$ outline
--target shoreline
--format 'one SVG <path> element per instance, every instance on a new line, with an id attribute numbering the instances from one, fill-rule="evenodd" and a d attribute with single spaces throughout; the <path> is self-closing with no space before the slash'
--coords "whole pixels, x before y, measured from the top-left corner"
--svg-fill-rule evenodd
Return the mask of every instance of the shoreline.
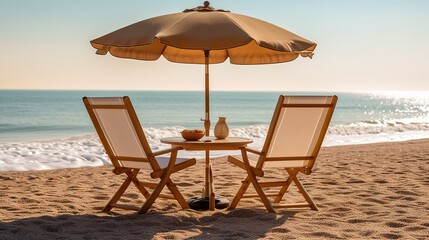
<path id="1" fill-rule="evenodd" d="M 102 147 L 98 137 L 94 134 L 90 135 L 86 135 L 80 136 L 76 136 L 51 140 L 43 140 L 24 142 L 10 142 L 4 143 L 0 142 L 0 173 L 18 171 L 22 172 L 33 171 L 67 169 L 93 167 L 109 166 L 110 162 Z M 395 137 L 383 136 L 384 141 L 376 138 L 375 140 L 364 135 L 353 138 L 351 136 L 333 141 L 333 136 L 327 135 L 321 148 L 344 147 L 358 145 L 377 144 L 424 140 L 429 138 L 429 134 L 427 137 L 423 134 L 414 135 L 409 133 L 406 134 L 402 133 L 400 137 Z M 149 143 L 154 151 L 160 150 L 169 147 L 169 145 L 160 143 L 158 139 L 151 133 L 148 137 L 151 139 Z M 179 157 L 194 157 L 198 159 L 204 158 L 204 153 L 200 151 L 179 151 Z M 212 158 L 218 158 L 233 154 L 237 154 L 238 151 L 213 151 L 211 154 Z M 254 142 L 248 146 L 251 148 L 261 149 L 264 142 L 264 138 L 253 138 Z M 248 138 L 252 138 L 247 136 L 243 136 Z"/>
<path id="2" fill-rule="evenodd" d="M 236 210 L 197 211 L 193 210 L 182 210 L 176 201 L 158 199 L 146 215 L 138 215 L 131 211 L 115 209 L 113 212 L 105 213 L 101 210 L 125 178 L 111 173 L 112 167 L 89 167 L 51 170 L 0 172 L 0 195 L 2 199 L 0 207 L 0 229 L 5 239 L 80 238 L 129 238 L 162 239 L 166 238 L 179 239 L 189 238 L 198 239 L 217 239 L 222 238 L 245 239 L 266 238 L 270 239 L 287 238 L 309 239 L 324 238 L 400 238 L 425 239 L 429 230 L 429 208 L 427 204 L 429 197 L 429 180 L 427 176 L 427 167 L 429 163 L 429 138 L 409 141 L 323 147 L 316 162 L 315 170 L 310 176 L 298 175 L 321 211 L 306 210 L 278 209 L 276 214 L 267 213 L 262 203 L 256 199 L 245 199 L 240 202 Z M 229 164 L 224 157 L 212 160 L 216 192 L 231 200 L 245 176 L 244 171 Z M 203 183 L 204 161 L 197 161 L 197 165 L 171 176 L 185 197 L 200 195 Z M 132 185 L 125 194 L 125 202 L 140 206 L 143 198 Z M 301 200 L 294 187 L 286 195 L 288 200 Z M 269 176 L 280 178 L 284 176 L 281 171 L 272 171 Z"/>

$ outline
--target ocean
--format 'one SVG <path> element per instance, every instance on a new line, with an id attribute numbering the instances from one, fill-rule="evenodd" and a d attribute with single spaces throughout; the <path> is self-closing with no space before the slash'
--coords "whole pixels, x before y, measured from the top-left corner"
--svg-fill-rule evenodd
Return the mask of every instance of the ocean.
<path id="1" fill-rule="evenodd" d="M 160 138 L 179 135 L 180 131 L 186 128 L 203 128 L 203 122 L 199 119 L 204 118 L 204 92 L 160 91 L 68 91 L 0 90 L 0 171 L 23 171 L 110 165 L 81 100 L 83 96 L 130 96 L 136 111 L 148 138 L 151 147 L 155 150 L 169 147 L 159 142 Z M 226 117 L 230 130 L 230 135 L 251 138 L 255 142 L 249 147 L 258 148 L 262 146 L 279 94 L 302 95 L 336 95 L 340 98 L 323 145 L 327 147 L 332 146 L 429 138 L 429 92 L 383 92 L 361 93 L 325 92 L 211 92 L 210 101 L 212 129 L 220 116 Z M 181 151 L 180 156 L 190 156 L 203 157 L 203 152 L 189 152 Z M 238 152 L 213 152 L 212 156 L 220 156 Z"/>

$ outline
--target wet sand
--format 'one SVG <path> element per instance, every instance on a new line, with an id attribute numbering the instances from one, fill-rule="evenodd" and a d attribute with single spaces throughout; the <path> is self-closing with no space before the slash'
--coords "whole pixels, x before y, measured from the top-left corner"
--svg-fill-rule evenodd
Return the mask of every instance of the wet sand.
<path id="1" fill-rule="evenodd" d="M 116 209 L 108 213 L 101 211 L 124 179 L 123 175 L 117 176 L 112 173 L 110 167 L 67 169 L 48 171 L 0 172 L 0 239 L 256 239 L 260 238 L 273 239 L 317 239 L 321 238 L 340 239 L 428 239 L 429 233 L 429 139 L 412 141 L 345 146 L 323 148 L 316 163 L 315 171 L 310 176 L 298 175 L 318 206 L 320 211 L 305 210 L 278 209 L 276 214 L 267 212 L 261 202 L 256 199 L 243 199 L 235 210 L 198 211 L 192 210 L 182 210 L 176 201 L 159 199 L 154 204 L 147 214 L 139 215 L 132 211 Z M 224 157 L 212 160 L 216 192 L 232 200 L 245 176 L 244 171 L 228 163 Z M 200 160 L 195 166 L 172 176 L 185 198 L 200 194 L 203 186 L 204 161 Z M 123 203 L 141 206 L 143 198 L 134 186 L 130 186 L 123 199 Z M 294 186 L 285 195 L 288 202 L 301 201 L 300 196 Z M 281 179 L 284 175 L 282 171 L 268 171 L 265 179 Z M 140 179 L 149 179 L 141 174 Z"/>

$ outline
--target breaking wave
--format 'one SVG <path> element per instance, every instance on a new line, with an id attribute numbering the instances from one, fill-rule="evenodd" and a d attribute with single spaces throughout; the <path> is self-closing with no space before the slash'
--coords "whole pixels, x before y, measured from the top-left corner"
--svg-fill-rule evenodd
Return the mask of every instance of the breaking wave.
<path id="1" fill-rule="evenodd" d="M 12 171 L 45 170 L 67 168 L 90 167 L 111 165 L 96 135 L 86 135 L 71 138 L 42 141 L 0 143 L 0 171 Z M 401 141 L 414 139 L 429 138 L 429 122 L 424 120 L 418 121 L 411 119 L 407 120 L 373 121 L 358 122 L 346 125 L 335 125 L 330 127 L 323 144 L 325 146 L 332 146 L 381 142 Z M 254 125 L 256 126 L 239 127 L 230 129 L 230 136 L 250 138 L 254 142 L 249 146 L 257 149 L 262 147 L 266 135 L 268 130 L 268 125 Z M 169 146 L 159 142 L 160 139 L 166 137 L 177 136 L 185 127 L 165 127 L 161 128 L 145 128 L 146 136 L 150 145 L 154 151 L 169 147 Z M 188 152 L 180 150 L 179 157 L 189 157 L 204 158 L 204 152 L 198 151 Z M 238 151 L 213 151 L 210 156 L 217 157 L 232 154 L 239 154 Z"/>

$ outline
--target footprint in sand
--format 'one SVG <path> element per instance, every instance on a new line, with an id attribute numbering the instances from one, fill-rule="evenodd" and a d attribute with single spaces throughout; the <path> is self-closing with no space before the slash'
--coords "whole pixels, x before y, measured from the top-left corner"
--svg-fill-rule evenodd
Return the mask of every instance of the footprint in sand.
<path id="1" fill-rule="evenodd" d="M 414 218 L 404 218 L 398 219 L 396 220 L 404 223 L 412 223 L 416 221 L 417 220 L 413 217 Z"/>
<path id="2" fill-rule="evenodd" d="M 419 194 L 409 191 L 399 190 L 401 191 L 399 191 L 394 192 L 399 195 L 403 195 L 414 196 L 419 196 Z"/>
<path id="3" fill-rule="evenodd" d="M 360 184 L 367 183 L 365 181 L 357 179 L 353 179 L 351 180 L 346 182 L 346 183 L 351 184 Z"/>
<path id="4" fill-rule="evenodd" d="M 426 229 L 425 227 L 417 226 L 411 226 L 413 227 L 409 227 L 405 228 L 406 231 L 413 232 L 420 231 Z"/>
<path id="5" fill-rule="evenodd" d="M 140 198 L 140 195 L 133 193 L 127 193 L 122 196 L 130 198 L 132 199 L 136 199 Z"/>
<path id="6" fill-rule="evenodd" d="M 384 180 L 376 180 L 373 182 L 380 184 L 385 184 L 389 182 L 385 180 Z"/>
<path id="7" fill-rule="evenodd" d="M 385 224 L 385 225 L 390 227 L 393 228 L 401 228 L 406 226 L 405 224 L 397 222 L 388 222 L 386 223 Z"/>
<path id="8" fill-rule="evenodd" d="M 100 200 L 107 200 L 110 198 L 106 196 L 96 196 L 92 198 L 95 198 L 93 199 Z"/>
<path id="9" fill-rule="evenodd" d="M 339 236 L 326 232 L 313 232 L 315 233 L 311 233 L 310 235 L 315 237 L 322 238 L 337 239 L 339 239 Z"/>
<path id="10" fill-rule="evenodd" d="M 389 239 L 399 239 L 403 238 L 403 236 L 398 234 L 393 234 L 389 233 L 387 234 L 381 234 L 382 237 Z"/>
<path id="11" fill-rule="evenodd" d="M 373 221 L 365 219 L 351 219 L 347 220 L 347 222 L 352 224 L 359 223 L 373 222 Z"/>
<path id="12" fill-rule="evenodd" d="M 387 202 L 379 199 L 371 198 L 366 199 L 367 201 L 380 204 L 387 204 Z"/>
<path id="13" fill-rule="evenodd" d="M 418 199 L 411 197 L 405 197 L 403 198 L 402 199 L 402 200 L 411 201 L 415 201 Z"/>

